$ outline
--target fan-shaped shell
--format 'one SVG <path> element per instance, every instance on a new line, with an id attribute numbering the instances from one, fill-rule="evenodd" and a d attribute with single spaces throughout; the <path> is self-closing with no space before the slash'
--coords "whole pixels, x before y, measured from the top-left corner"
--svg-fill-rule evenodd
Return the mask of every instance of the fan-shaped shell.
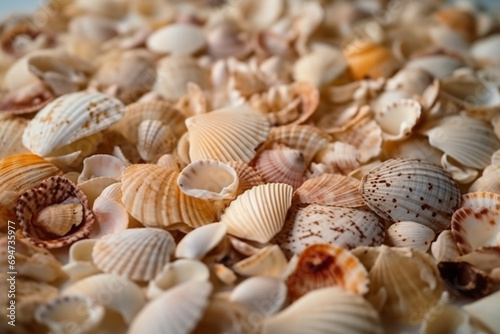
<path id="1" fill-rule="evenodd" d="M 177 258 L 200 259 L 218 244 L 220 243 L 225 236 L 227 231 L 227 225 L 220 223 L 214 223 L 202 226 L 188 233 L 178 244 L 175 251 L 175 255 Z"/>
<path id="2" fill-rule="evenodd" d="M 192 54 L 204 47 L 206 43 L 203 31 L 200 27 L 191 24 L 183 23 L 179 23 L 175 24 L 172 24 L 157 30 L 149 36 L 146 42 L 147 48 L 156 53 L 162 54 L 185 55 Z"/>
<path id="3" fill-rule="evenodd" d="M 141 281 L 148 281 L 154 278 L 170 260 L 175 248 L 175 242 L 170 233 L 164 230 L 152 228 L 136 228 L 134 229 L 128 229 L 111 234 L 97 241 L 93 249 L 92 254 L 93 261 L 99 269 L 106 273 L 114 274 L 122 276 L 132 280 Z"/>
<path id="4" fill-rule="evenodd" d="M 231 108 L 221 109 L 205 114 L 193 116 L 185 120 L 189 135 L 189 155 L 192 162 L 204 159 L 215 159 L 223 162 L 236 161 L 248 162 L 254 157 L 256 153 L 255 149 L 267 138 L 270 130 L 270 126 L 268 120 L 263 116 L 246 107 L 240 107 L 236 108 Z"/>
<path id="5" fill-rule="evenodd" d="M 318 152 L 314 158 L 314 162 L 325 164 L 329 169 L 331 173 L 335 173 L 346 174 L 354 170 L 360 166 L 359 159 L 359 154 L 356 148 L 349 144 L 342 142 L 337 141 L 333 143 L 330 143 L 325 147 Z"/>
<path id="6" fill-rule="evenodd" d="M 101 131 L 105 129 L 122 118 L 124 114 L 124 106 L 119 100 L 100 93 L 80 92 L 63 95 L 46 106 L 30 121 L 23 134 L 23 145 L 27 147 L 31 152 L 43 156 L 49 155 L 54 150 L 68 144 Z"/>
<path id="7" fill-rule="evenodd" d="M 226 210 L 220 221 L 228 225 L 228 234 L 241 238 L 255 241 L 265 243 L 272 239 L 282 228 L 291 203 L 293 188 L 285 184 L 276 183 L 257 186 L 245 192 L 234 200 Z"/>
<path id="8" fill-rule="evenodd" d="M 419 120 L 421 115 L 421 106 L 417 101 L 410 99 L 403 99 L 386 106 L 382 111 L 382 112 L 376 115 L 376 119 L 381 128 L 384 133 L 386 140 L 399 140 L 409 136 Z"/>
<path id="9" fill-rule="evenodd" d="M 324 206 L 313 204 L 303 208 L 294 208 L 288 217 L 284 227 L 276 237 L 276 241 L 285 252 L 289 256 L 303 252 L 306 247 L 315 243 L 326 243 L 351 249 L 363 245 L 377 246 L 383 243 L 385 231 L 385 224 L 378 216 L 371 212 L 367 211 L 347 208 Z"/>
<path id="10" fill-rule="evenodd" d="M 147 165 L 133 165 L 126 168 L 123 173 L 122 178 L 122 200 L 124 205 L 129 213 L 143 224 L 152 227 L 167 227 L 179 223 L 184 223 L 190 226 L 195 227 L 215 221 L 216 212 L 210 203 L 204 200 L 188 196 L 181 192 L 176 182 L 179 173 L 174 170 L 170 170 L 157 165 L 145 164 Z"/>
<path id="11" fill-rule="evenodd" d="M 412 221 L 425 225 L 438 232 L 449 227 L 454 210 L 459 207 L 461 198 L 460 190 L 448 174 L 438 167 L 429 163 L 414 159 L 390 159 L 377 166 L 364 176 L 360 184 L 359 190 L 367 205 L 376 213 L 385 219 L 395 222 L 402 221 Z"/>
<path id="12" fill-rule="evenodd" d="M 486 208 L 496 211 L 500 209 L 500 195 L 496 193 L 486 192 L 473 192 L 462 195 L 462 199 L 461 208 L 471 208 L 475 210 Z"/>
<path id="13" fill-rule="evenodd" d="M 435 237 L 434 231 L 428 227 L 424 225 L 412 222 L 398 222 L 391 225 L 386 232 L 386 244 L 390 246 L 401 247 L 409 247 L 417 249 L 425 253 L 430 248 L 431 244 Z"/>

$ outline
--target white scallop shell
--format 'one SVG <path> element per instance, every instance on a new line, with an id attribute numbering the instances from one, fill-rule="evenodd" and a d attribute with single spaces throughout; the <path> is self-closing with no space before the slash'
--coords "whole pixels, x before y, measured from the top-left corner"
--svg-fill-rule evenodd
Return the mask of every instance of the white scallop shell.
<path id="1" fill-rule="evenodd" d="M 227 226 L 222 223 L 211 223 L 213 224 L 208 224 L 195 229 L 187 234 L 178 244 L 175 251 L 175 255 L 177 258 L 200 259 L 218 244 L 220 243 L 225 236 L 227 231 Z"/>
<path id="2" fill-rule="evenodd" d="M 409 247 L 417 249 L 424 252 L 428 250 L 435 237 L 434 231 L 425 225 L 407 221 L 403 221 L 392 224 L 386 231 L 386 244 L 391 246 L 400 247 Z"/>
<path id="3" fill-rule="evenodd" d="M 181 23 L 177 23 L 175 24 L 171 24 L 155 31 L 154 33 L 149 36 L 146 42 L 147 48 L 156 53 L 163 54 L 183 55 L 192 54 L 204 47 L 206 43 L 203 31 L 200 27 L 191 24 Z"/>
<path id="4" fill-rule="evenodd" d="M 98 177 L 109 177 L 120 181 L 121 174 L 126 167 L 126 165 L 119 159 L 111 155 L 99 154 L 95 154 L 83 160 L 83 168 L 78 178 L 78 183 L 79 183 Z"/>

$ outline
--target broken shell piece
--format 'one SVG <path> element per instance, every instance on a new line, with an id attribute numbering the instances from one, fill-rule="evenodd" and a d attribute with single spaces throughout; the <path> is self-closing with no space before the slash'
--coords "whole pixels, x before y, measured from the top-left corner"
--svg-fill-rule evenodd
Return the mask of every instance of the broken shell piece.
<path id="1" fill-rule="evenodd" d="M 247 276 L 262 276 L 281 277 L 287 266 L 287 260 L 279 246 L 275 245 L 263 248 L 247 258 L 240 261 L 233 265 L 233 270 L 240 275 Z"/>
<path id="2" fill-rule="evenodd" d="M 459 249 L 457 248 L 455 240 L 450 230 L 446 230 L 441 232 L 438 236 L 436 241 L 431 244 L 431 253 L 435 259 L 439 262 L 451 262 L 455 261 L 460 255 Z"/>
<path id="3" fill-rule="evenodd" d="M 344 248 L 327 244 L 313 244 L 300 253 L 298 261 L 294 270 L 287 278 L 287 284 L 289 297 L 294 301 L 313 290 L 329 287 L 338 286 L 347 291 L 353 292 L 357 294 L 365 294 L 368 290 L 369 279 L 367 271 L 357 258 Z"/>
<path id="4" fill-rule="evenodd" d="M 127 211 L 121 203 L 99 195 L 94 202 L 92 209 L 94 213 L 96 220 L 88 237 L 98 239 L 106 235 L 115 233 L 127 229 L 129 226 L 129 217 Z"/>
<path id="5" fill-rule="evenodd" d="M 98 177 L 108 177 L 112 178 L 116 180 L 120 180 L 121 174 L 126 167 L 124 163 L 119 159 L 115 157 L 110 155 L 100 154 L 95 154 L 83 160 L 83 168 L 78 178 L 78 183 L 79 183 Z"/>
<path id="6" fill-rule="evenodd" d="M 464 306 L 464 310 L 473 316 L 477 319 L 493 333 L 500 327 L 500 320 L 498 316 L 497 309 L 498 303 L 500 299 L 500 292 L 495 292 L 495 293 L 469 304 Z"/>
<path id="7" fill-rule="evenodd" d="M 95 265 L 92 258 L 92 250 L 97 240 L 93 239 L 83 239 L 79 240 L 72 244 L 69 250 L 69 259 L 67 264 L 62 267 L 65 272 L 69 275 L 72 280 L 76 281 L 85 277 L 99 273 L 100 271 Z"/>
<path id="8" fill-rule="evenodd" d="M 376 115 L 376 119 L 381 128 L 384 132 L 384 138 L 387 140 L 400 140 L 410 135 L 413 129 L 417 124 L 421 115 L 421 107 L 419 103 L 414 100 L 408 99 L 403 99 L 385 107 L 381 113 Z"/>
<path id="9" fill-rule="evenodd" d="M 98 327 L 104 316 L 104 307 L 94 302 L 91 298 L 84 296 L 62 296 L 52 300 L 46 304 L 39 306 L 35 313 L 35 319 L 40 323 L 44 324 L 50 329 L 51 333 L 58 334 L 67 334 L 74 333 L 81 334 L 90 332 Z"/>
<path id="10" fill-rule="evenodd" d="M 58 248 L 72 243 L 87 236 L 90 232 L 94 223 L 94 215 L 88 206 L 88 202 L 84 193 L 69 180 L 59 176 L 55 176 L 47 179 L 41 183 L 37 188 L 32 188 L 19 197 L 16 209 L 16 215 L 26 238 L 36 245 L 41 247 L 52 248 Z M 60 217 L 66 213 L 69 219 L 60 220 Z"/>
<path id="11" fill-rule="evenodd" d="M 438 266 L 441 276 L 451 289 L 460 295 L 470 298 L 477 299 L 489 294 L 492 288 L 492 281 L 486 274 L 475 268 L 470 264 L 466 262 L 440 262 Z"/>
<path id="12" fill-rule="evenodd" d="M 403 221 L 392 224 L 386 231 L 386 244 L 390 246 L 401 247 L 409 247 L 417 249 L 426 253 L 435 237 L 434 231 L 428 227 L 424 225 L 412 222 Z"/>
<path id="13" fill-rule="evenodd" d="M 227 225 L 220 223 L 212 223 L 200 227 L 188 233 L 178 244 L 175 251 L 175 256 L 178 258 L 197 259 L 201 259 L 225 237 L 227 229 Z"/>
<path id="14" fill-rule="evenodd" d="M 185 55 L 193 54 L 205 46 L 206 42 L 203 30 L 199 27 L 191 24 L 181 23 L 172 24 L 157 30 L 149 36 L 146 42 L 148 49 L 156 53 L 162 54 Z"/>

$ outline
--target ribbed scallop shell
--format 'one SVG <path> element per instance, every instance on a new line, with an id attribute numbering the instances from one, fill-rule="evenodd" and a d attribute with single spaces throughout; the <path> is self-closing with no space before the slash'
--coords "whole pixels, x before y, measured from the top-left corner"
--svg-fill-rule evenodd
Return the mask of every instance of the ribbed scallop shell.
<path id="1" fill-rule="evenodd" d="M 421 117 L 421 106 L 417 101 L 410 99 L 403 99 L 386 106 L 381 113 L 376 113 L 376 119 L 381 128 L 384 133 L 384 138 L 387 140 L 400 140 L 409 136 Z"/>
<path id="2" fill-rule="evenodd" d="M 383 328 L 378 314 L 373 308 L 363 297 L 336 287 L 325 288 L 312 291 L 301 298 L 281 312 L 265 320 L 262 329 L 262 334 L 273 334 L 277 333 L 298 334 L 325 333 L 345 333 L 356 334 L 369 333 L 378 334 L 383 333 Z"/>
<path id="3" fill-rule="evenodd" d="M 94 223 L 94 214 L 89 208 L 87 199 L 85 195 L 79 188 L 66 178 L 59 176 L 53 176 L 41 182 L 38 187 L 30 189 L 20 196 L 16 208 L 16 215 L 20 225 L 23 229 L 23 233 L 26 238 L 39 247 L 54 248 L 62 247 L 70 244 L 89 235 Z M 48 232 L 41 227 L 37 225 L 38 216 L 42 210 L 51 206 L 59 204 L 81 204 L 82 208 L 82 220 L 79 222 L 71 222 L 72 226 L 70 230 L 62 236 L 58 236 Z"/>
<path id="4" fill-rule="evenodd" d="M 440 275 L 435 263 L 429 255 L 411 248 L 388 247 L 383 245 L 378 247 L 360 247 L 352 251 L 369 271 L 370 289 L 366 297 L 374 307 L 380 311 L 381 316 L 385 316 L 394 321 L 399 321 L 405 323 L 410 323 L 421 320 L 430 309 L 438 303 L 444 290 Z"/>
<path id="5" fill-rule="evenodd" d="M 369 280 L 367 271 L 357 258 L 347 250 L 339 246 L 335 246 L 327 244 L 313 244 L 305 249 L 299 256 L 297 264 L 293 271 L 287 278 L 288 295 L 293 301 L 314 290 L 329 287 L 338 286 L 344 290 L 358 294 L 365 294 L 368 290 Z"/>
<path id="6" fill-rule="evenodd" d="M 81 92 L 63 95 L 46 106 L 30 121 L 23 134 L 23 145 L 27 147 L 31 152 L 43 156 L 49 155 L 54 150 L 68 144 L 101 131 L 105 129 L 122 118 L 124 114 L 124 106 L 118 99 L 99 93 Z"/>
<path id="7" fill-rule="evenodd" d="M 438 167 L 429 163 L 414 159 L 390 159 L 377 166 L 364 176 L 360 184 L 359 190 L 367 205 L 376 213 L 385 219 L 395 222 L 402 221 L 412 221 L 425 225 L 438 232 L 449 227 L 454 210 L 460 206 L 461 194 L 457 186 L 448 174 Z"/>
<path id="8" fill-rule="evenodd" d="M 401 247 L 409 247 L 417 249 L 425 253 L 430 248 L 431 244 L 435 237 L 434 231 L 428 227 L 424 225 L 412 222 L 403 221 L 392 224 L 386 231 L 386 244 L 390 246 Z"/>
<path id="9" fill-rule="evenodd" d="M 25 118 L 6 118 L 0 120 L 0 147 L 2 147 L 2 150 L 0 154 L 0 159 L 16 154 L 20 154 L 29 152 L 22 144 L 22 134 L 28 122 Z"/>
<path id="10" fill-rule="evenodd" d="M 377 246 L 383 243 L 385 232 L 385 224 L 379 217 L 372 212 L 348 208 L 324 206 L 313 204 L 303 208 L 293 208 L 282 230 L 277 236 L 275 240 L 285 252 L 287 255 L 300 254 L 306 247 L 315 243 L 326 243 L 350 249 L 363 245 L 373 246 Z"/>
<path id="11" fill-rule="evenodd" d="M 488 192 L 473 192 L 462 195 L 462 199 L 461 208 L 471 208 L 475 210 L 486 208 L 497 211 L 500 210 L 500 194 Z"/>
<path id="12" fill-rule="evenodd" d="M 93 261 L 100 270 L 106 273 L 119 275 L 135 281 L 148 281 L 154 278 L 170 260 L 175 248 L 175 242 L 170 233 L 164 230 L 153 228 L 136 228 L 134 229 L 128 229 L 111 234 L 98 240 L 95 245 L 92 252 Z"/>
<path id="13" fill-rule="evenodd" d="M 240 161 L 231 161 L 226 164 L 230 166 L 236 171 L 238 177 L 239 183 L 238 188 L 237 195 L 242 194 L 243 192 L 252 188 L 255 186 L 264 184 L 264 180 L 262 178 L 252 167 L 245 163 Z"/>
<path id="14" fill-rule="evenodd" d="M 226 210 L 220 221 L 228 225 L 228 234 L 241 238 L 255 241 L 265 243 L 272 239 L 282 228 L 289 208 L 291 204 L 292 194 L 293 190 L 291 186 L 284 184 L 276 183 L 257 186 L 245 192 L 234 200 Z"/>
<path id="15" fill-rule="evenodd" d="M 267 139 L 270 130 L 270 126 L 268 120 L 264 116 L 244 107 L 236 107 L 216 110 L 206 114 L 198 115 L 186 119 L 186 125 L 188 129 L 190 146 L 189 149 L 189 155 L 192 162 L 204 159 L 215 159 L 223 162 L 236 161 L 248 162 L 255 156 L 257 147 Z"/>
<path id="16" fill-rule="evenodd" d="M 179 223 L 184 223 L 192 227 L 196 227 L 215 221 L 216 211 L 208 201 L 199 199 L 185 195 L 179 188 L 176 181 L 179 173 L 174 170 L 170 170 L 157 165 L 147 164 L 130 166 L 125 169 L 122 176 L 122 182 L 121 186 L 123 203 L 129 213 L 143 224 L 152 227 L 167 227 Z"/>
<path id="17" fill-rule="evenodd" d="M 358 191 L 359 181 L 353 177 L 336 174 L 330 174 L 326 173 L 317 177 L 307 180 L 294 192 L 293 201 L 296 204 L 302 203 L 334 206 L 343 207 L 359 207 L 365 204 L 363 199 Z"/>
<path id="18" fill-rule="evenodd" d="M 359 154 L 354 146 L 346 143 L 337 141 L 329 144 L 318 152 L 314 158 L 314 162 L 325 164 L 329 169 L 331 173 L 335 173 L 346 174 L 354 170 L 360 166 L 359 159 Z"/>

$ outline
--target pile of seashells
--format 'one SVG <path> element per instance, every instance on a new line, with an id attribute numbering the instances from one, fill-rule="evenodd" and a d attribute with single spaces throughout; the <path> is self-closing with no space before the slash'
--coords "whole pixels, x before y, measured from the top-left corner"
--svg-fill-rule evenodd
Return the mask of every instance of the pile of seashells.
<path id="1" fill-rule="evenodd" d="M 466 1 L 454 5 L 432 0 L 236 0 L 232 1 L 100 0 L 50 0 L 30 16 L 9 16 L 0 23 L 0 230 L 0 286 L 6 288 L 8 220 L 16 224 L 16 328 L 0 320 L 1 333 L 105 334 L 261 333 L 265 334 L 370 333 L 500 333 L 500 12 L 487 12 Z M 3 291 L 0 298 L 3 311 L 9 300 Z"/>

